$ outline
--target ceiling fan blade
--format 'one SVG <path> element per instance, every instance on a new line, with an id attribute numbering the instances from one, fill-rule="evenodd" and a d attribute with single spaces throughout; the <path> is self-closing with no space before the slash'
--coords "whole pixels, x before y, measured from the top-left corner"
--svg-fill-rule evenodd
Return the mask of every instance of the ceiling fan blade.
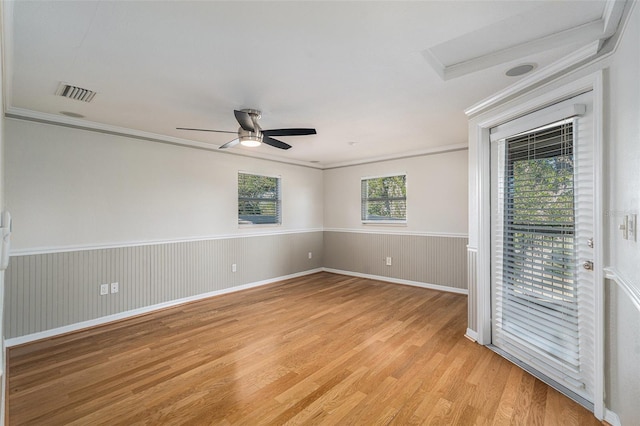
<path id="1" fill-rule="evenodd" d="M 256 131 L 253 120 L 250 114 L 244 111 L 234 110 L 234 114 L 236 118 L 242 129 L 252 132 Z"/>
<path id="2" fill-rule="evenodd" d="M 263 130 L 262 133 L 268 136 L 291 136 L 312 135 L 317 134 L 316 130 L 312 128 L 290 128 L 286 129 L 277 129 Z"/>
<path id="3" fill-rule="evenodd" d="M 240 139 L 238 138 L 235 139 L 230 141 L 220 146 L 218 149 L 223 149 L 230 148 L 236 145 L 240 142 Z"/>
<path id="4" fill-rule="evenodd" d="M 262 142 L 269 145 L 277 148 L 284 149 L 286 150 L 291 148 L 291 145 L 285 143 L 276 139 L 274 139 L 268 136 L 263 134 L 263 138 Z"/>
<path id="5" fill-rule="evenodd" d="M 237 132 L 228 131 L 214 130 L 208 129 L 190 128 L 186 128 L 178 127 L 175 129 L 180 130 L 199 131 L 209 132 L 226 133 L 233 134 L 237 134 Z"/>

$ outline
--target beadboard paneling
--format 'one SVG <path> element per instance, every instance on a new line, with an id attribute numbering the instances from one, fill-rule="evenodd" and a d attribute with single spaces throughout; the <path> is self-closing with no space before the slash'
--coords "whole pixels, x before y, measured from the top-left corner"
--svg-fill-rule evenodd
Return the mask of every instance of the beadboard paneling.
<path id="1" fill-rule="evenodd" d="M 16 256 L 12 256 L 6 274 L 5 296 L 7 301 L 5 315 L 5 338 L 13 338 L 192 296 L 314 269 L 322 267 L 323 237 L 321 231 L 172 243 Z M 99 296 L 99 284 L 119 282 L 119 293 Z M 237 266 L 237 272 L 233 273 L 231 267 L 234 262 Z M 307 259 L 310 251 L 314 254 L 312 259 Z"/>
<path id="2" fill-rule="evenodd" d="M 477 324 L 477 255 L 477 249 L 467 248 L 467 265 L 468 287 L 468 329 L 477 333 L 478 329 Z"/>
<path id="3" fill-rule="evenodd" d="M 458 237 L 390 234 L 329 231 L 324 231 L 324 267 L 333 269 L 394 278 L 467 290 L 467 258 L 466 247 L 468 238 Z M 386 266 L 385 260 L 388 256 L 392 257 L 392 266 Z"/>

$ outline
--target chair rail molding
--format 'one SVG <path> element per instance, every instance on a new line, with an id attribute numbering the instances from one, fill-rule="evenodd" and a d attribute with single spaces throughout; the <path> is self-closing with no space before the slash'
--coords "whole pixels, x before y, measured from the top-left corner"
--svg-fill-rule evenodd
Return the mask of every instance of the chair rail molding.
<path id="1" fill-rule="evenodd" d="M 633 285 L 630 280 L 625 277 L 614 267 L 606 267 L 603 269 L 605 278 L 610 280 L 615 283 L 625 292 L 632 302 L 636 309 L 640 312 L 640 286 Z"/>

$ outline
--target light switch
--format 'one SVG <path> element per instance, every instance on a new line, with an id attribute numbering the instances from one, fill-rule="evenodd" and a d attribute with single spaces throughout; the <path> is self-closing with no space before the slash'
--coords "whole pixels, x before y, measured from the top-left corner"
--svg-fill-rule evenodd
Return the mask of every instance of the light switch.
<path id="1" fill-rule="evenodd" d="M 637 214 L 631 214 L 627 216 L 627 225 L 628 239 L 635 242 L 637 237 Z"/>
<path id="2" fill-rule="evenodd" d="M 628 238 L 628 220 L 629 216 L 627 215 L 625 215 L 623 219 L 623 223 L 619 225 L 619 230 L 623 231 L 622 232 L 623 239 L 627 240 Z"/>

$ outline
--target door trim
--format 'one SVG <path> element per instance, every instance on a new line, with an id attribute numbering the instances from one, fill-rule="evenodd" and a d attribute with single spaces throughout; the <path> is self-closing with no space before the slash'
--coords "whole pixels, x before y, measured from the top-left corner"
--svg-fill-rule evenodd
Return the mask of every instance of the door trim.
<path id="1" fill-rule="evenodd" d="M 475 292 L 475 308 L 476 318 L 469 318 L 470 324 L 475 322 L 478 343 L 488 346 L 491 342 L 491 262 L 490 151 L 490 128 L 507 122 L 585 92 L 592 91 L 593 97 L 594 176 L 594 240 L 597 244 L 594 248 L 595 317 L 594 378 L 594 415 L 601 421 L 604 417 L 604 328 L 603 213 L 603 160 L 602 155 L 603 133 L 603 71 L 597 72 L 529 100 L 523 101 L 516 100 L 484 116 L 485 118 L 469 129 L 477 141 L 477 146 L 475 150 L 470 149 L 470 173 L 475 173 L 475 188 L 477 195 L 477 217 L 469 218 L 477 220 L 476 225 L 478 230 L 476 275 L 477 287 L 469 292 Z"/>

